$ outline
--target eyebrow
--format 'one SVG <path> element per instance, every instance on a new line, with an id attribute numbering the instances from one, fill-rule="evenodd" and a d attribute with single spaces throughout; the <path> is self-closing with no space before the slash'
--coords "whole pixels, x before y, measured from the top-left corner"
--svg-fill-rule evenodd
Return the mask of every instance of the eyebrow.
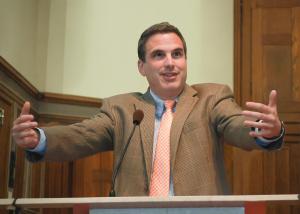
<path id="1" fill-rule="evenodd" d="M 184 52 L 184 49 L 182 48 L 177 48 L 175 49 L 171 52 L 178 51 Z"/>
<path id="2" fill-rule="evenodd" d="M 150 51 L 150 55 L 152 55 L 159 52 L 166 52 L 164 50 L 160 49 L 157 49 L 153 50 L 151 53 Z M 184 52 L 184 49 L 182 48 L 176 48 L 170 52 L 174 52 L 179 51 Z"/>

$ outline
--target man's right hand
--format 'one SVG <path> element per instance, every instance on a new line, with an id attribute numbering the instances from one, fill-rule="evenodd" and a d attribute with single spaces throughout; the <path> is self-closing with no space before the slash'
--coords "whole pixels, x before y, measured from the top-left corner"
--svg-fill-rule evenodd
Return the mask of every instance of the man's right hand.
<path id="1" fill-rule="evenodd" d="M 30 112 L 30 104 L 27 100 L 23 105 L 22 110 L 20 115 L 14 122 L 14 124 L 12 130 L 12 134 L 13 138 L 17 144 L 21 147 L 25 149 L 33 149 L 38 145 L 40 138 L 38 133 L 35 129 L 38 125 L 38 124 L 35 120 L 34 122 L 34 117 Z"/>

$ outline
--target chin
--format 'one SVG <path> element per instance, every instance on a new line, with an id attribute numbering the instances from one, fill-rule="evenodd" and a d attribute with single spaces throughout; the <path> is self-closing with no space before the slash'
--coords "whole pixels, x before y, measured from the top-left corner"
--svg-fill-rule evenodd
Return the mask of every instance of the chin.
<path id="1" fill-rule="evenodd" d="M 171 97 L 175 97 L 179 95 L 183 89 L 183 86 L 178 86 L 179 85 L 175 86 L 168 86 L 164 88 L 163 89 L 163 90 L 168 92 L 167 95 L 168 93 Z"/>

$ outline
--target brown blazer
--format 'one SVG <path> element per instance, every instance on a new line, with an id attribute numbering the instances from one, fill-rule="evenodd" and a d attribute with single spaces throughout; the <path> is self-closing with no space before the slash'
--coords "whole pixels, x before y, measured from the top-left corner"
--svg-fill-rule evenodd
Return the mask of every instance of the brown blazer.
<path id="1" fill-rule="evenodd" d="M 184 90 L 180 96 L 177 104 L 171 131 L 171 172 L 173 179 L 175 195 L 203 195 L 224 194 L 228 193 L 223 160 L 223 139 L 228 143 L 241 148 L 249 150 L 259 148 L 252 138 L 248 136 L 249 129 L 243 126 L 244 118 L 241 114 L 241 110 L 234 100 L 232 93 L 228 86 L 217 84 L 199 84 L 191 86 L 186 85 Z M 148 195 L 148 190 L 151 171 L 155 114 L 155 104 L 148 90 L 145 94 L 137 93 L 124 94 L 105 99 L 99 113 L 93 117 L 82 122 L 68 126 L 57 126 L 44 129 L 47 139 L 47 148 L 44 158 L 46 160 L 72 160 L 107 150 L 114 150 L 115 163 L 119 156 L 121 149 L 128 138 L 133 127 L 132 118 L 135 109 L 141 109 L 144 113 L 144 118 L 140 125 L 135 131 L 116 180 L 116 196 L 139 196 Z"/>

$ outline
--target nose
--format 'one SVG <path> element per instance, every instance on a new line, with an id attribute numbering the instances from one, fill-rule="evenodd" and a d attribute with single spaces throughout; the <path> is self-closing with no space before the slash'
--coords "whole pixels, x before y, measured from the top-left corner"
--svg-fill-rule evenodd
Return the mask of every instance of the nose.
<path id="1" fill-rule="evenodd" d="M 174 67 L 174 60 L 172 56 L 170 55 L 172 54 L 168 54 L 165 58 L 165 60 L 164 64 L 166 68 L 173 69 Z"/>

